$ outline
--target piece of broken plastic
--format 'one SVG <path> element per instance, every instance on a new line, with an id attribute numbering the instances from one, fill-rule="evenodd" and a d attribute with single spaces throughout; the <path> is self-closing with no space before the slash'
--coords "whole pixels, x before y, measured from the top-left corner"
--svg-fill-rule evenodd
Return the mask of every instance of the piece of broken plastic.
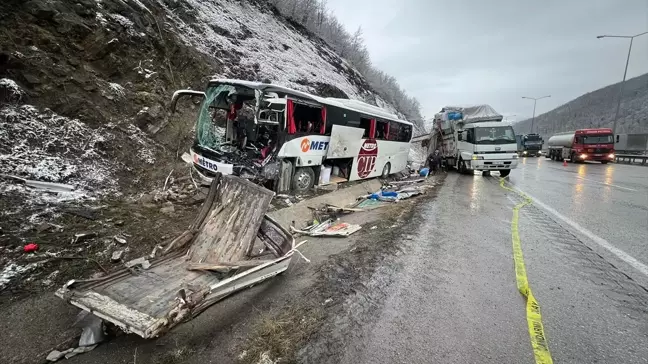
<path id="1" fill-rule="evenodd" d="M 87 313 L 82 318 L 78 319 L 77 324 L 82 326 L 83 330 L 81 336 L 79 340 L 79 346 L 84 347 L 91 346 L 99 343 L 105 340 L 105 337 L 103 329 L 103 320 L 95 315 Z M 79 316 L 83 315 L 80 312 Z M 86 310 L 81 312 L 87 312 Z"/>
<path id="2" fill-rule="evenodd" d="M 25 244 L 24 249 L 23 247 L 25 253 L 28 253 L 37 251 L 39 248 L 38 244 L 32 243 L 30 243 L 26 245 Z"/>

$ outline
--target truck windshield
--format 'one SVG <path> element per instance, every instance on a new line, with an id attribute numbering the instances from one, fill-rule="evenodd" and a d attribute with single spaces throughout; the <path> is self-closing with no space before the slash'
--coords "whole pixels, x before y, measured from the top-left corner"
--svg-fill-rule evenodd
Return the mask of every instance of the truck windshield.
<path id="1" fill-rule="evenodd" d="M 610 135 L 589 135 L 583 136 L 583 144 L 609 144 L 613 143 L 613 135 L 609 134 Z"/>
<path id="2" fill-rule="evenodd" d="M 230 85 L 220 84 L 209 87 L 206 91 L 206 95 L 200 109 L 196 126 L 196 138 L 199 145 L 206 148 L 215 150 L 219 148 L 224 139 L 226 129 L 222 126 L 218 126 L 214 122 L 215 113 L 218 112 L 218 105 L 227 105 L 226 100 L 227 95 L 231 92 L 235 92 L 236 88 Z"/>
<path id="3" fill-rule="evenodd" d="M 499 127 L 479 127 L 475 128 L 475 144 L 496 144 L 517 143 L 513 129 L 509 126 L 503 126 Z"/>

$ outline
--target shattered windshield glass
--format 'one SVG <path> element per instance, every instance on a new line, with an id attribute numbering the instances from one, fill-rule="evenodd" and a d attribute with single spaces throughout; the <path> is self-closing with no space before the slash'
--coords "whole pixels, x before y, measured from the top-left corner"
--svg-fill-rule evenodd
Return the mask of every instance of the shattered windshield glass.
<path id="1" fill-rule="evenodd" d="M 225 131 L 225 127 L 214 124 L 214 113 L 218 112 L 217 106 L 222 110 L 226 110 L 222 108 L 227 105 L 225 99 L 230 92 L 236 92 L 235 86 L 221 84 L 207 89 L 205 98 L 201 106 L 196 127 L 196 137 L 199 145 L 203 147 L 215 150 L 219 148 L 224 139 Z"/>

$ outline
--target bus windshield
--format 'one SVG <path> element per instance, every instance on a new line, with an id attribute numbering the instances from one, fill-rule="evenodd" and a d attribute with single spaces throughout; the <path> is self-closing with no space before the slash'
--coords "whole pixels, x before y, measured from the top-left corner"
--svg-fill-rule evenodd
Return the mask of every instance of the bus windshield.
<path id="1" fill-rule="evenodd" d="M 582 137 L 583 141 L 583 144 L 609 144 L 613 143 L 613 136 L 614 135 L 611 134 L 607 135 L 586 135 Z"/>
<path id="2" fill-rule="evenodd" d="M 475 144 L 496 144 L 517 143 L 516 141 L 515 134 L 511 126 L 502 126 L 500 127 L 479 127 L 475 128 Z"/>
<path id="3" fill-rule="evenodd" d="M 226 99 L 229 94 L 235 92 L 236 88 L 230 85 L 221 84 L 208 87 L 205 93 L 205 97 L 201 105 L 196 126 L 196 138 L 199 145 L 203 147 L 215 150 L 219 148 L 224 139 L 226 127 L 216 125 L 214 122 L 215 115 L 219 112 L 218 107 L 227 105 Z"/>

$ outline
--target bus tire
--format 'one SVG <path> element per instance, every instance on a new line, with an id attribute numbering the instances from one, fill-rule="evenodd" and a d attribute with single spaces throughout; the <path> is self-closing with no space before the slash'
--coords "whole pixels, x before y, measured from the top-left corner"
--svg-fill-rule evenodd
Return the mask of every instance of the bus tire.
<path id="1" fill-rule="evenodd" d="M 388 162 L 387 162 L 384 167 L 382 171 L 381 178 L 385 179 L 390 175 L 391 167 L 390 163 Z"/>
<path id="2" fill-rule="evenodd" d="M 503 170 L 499 170 L 500 174 L 500 176 L 504 178 L 505 177 L 507 177 L 510 173 L 511 170 L 510 169 L 507 169 Z"/>
<path id="3" fill-rule="evenodd" d="M 302 193 L 306 192 L 311 189 L 314 185 L 315 179 L 315 175 L 313 169 L 309 167 L 301 167 L 296 169 L 292 179 L 292 188 L 295 193 Z"/>

